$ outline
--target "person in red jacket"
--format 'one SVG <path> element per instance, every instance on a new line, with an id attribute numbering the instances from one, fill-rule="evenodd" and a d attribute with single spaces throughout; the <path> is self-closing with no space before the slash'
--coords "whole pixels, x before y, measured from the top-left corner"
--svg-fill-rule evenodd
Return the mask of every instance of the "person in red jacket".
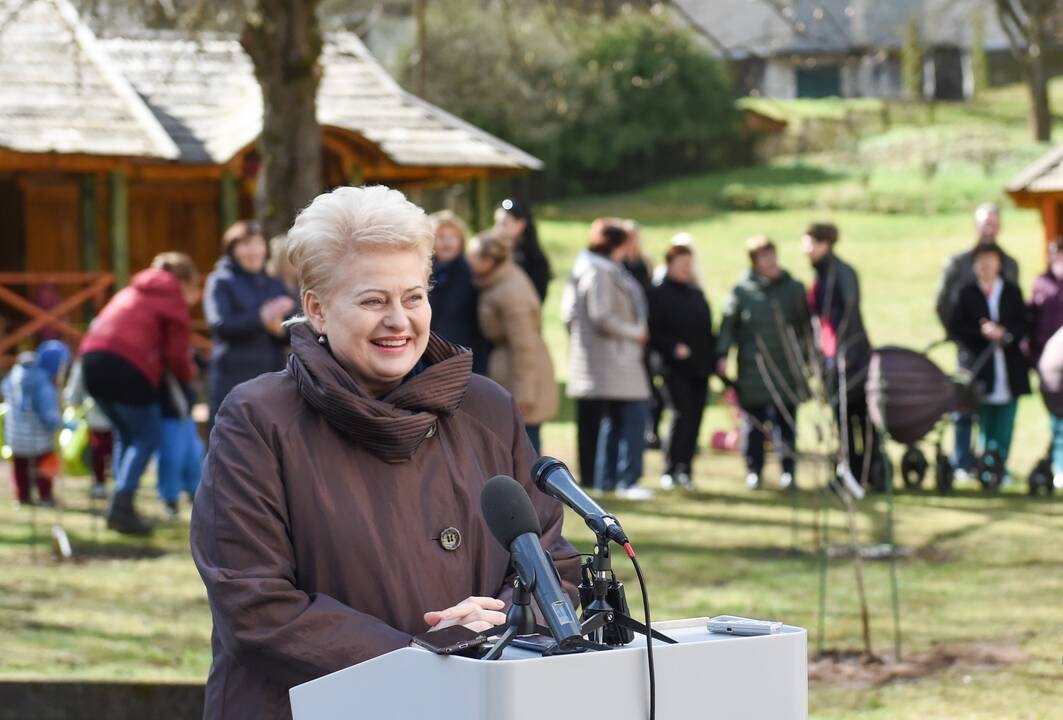
<path id="1" fill-rule="evenodd" d="M 150 268 L 135 275 L 130 284 L 115 295 L 94 320 L 79 348 L 87 391 L 111 422 L 117 435 L 113 456 L 115 493 L 107 514 L 108 527 L 124 534 L 149 534 L 152 526 L 137 515 L 133 502 L 140 479 L 150 459 L 159 447 L 161 437 L 160 390 L 165 373 L 171 374 L 179 381 L 188 382 L 195 373 L 190 347 L 191 323 L 189 308 L 199 300 L 198 272 L 191 258 L 182 253 L 170 252 L 157 255 Z"/>

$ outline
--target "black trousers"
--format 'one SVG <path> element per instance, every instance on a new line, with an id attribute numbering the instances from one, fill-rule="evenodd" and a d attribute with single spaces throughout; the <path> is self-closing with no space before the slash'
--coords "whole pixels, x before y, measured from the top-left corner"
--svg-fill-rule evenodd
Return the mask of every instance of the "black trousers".
<path id="1" fill-rule="evenodd" d="M 693 459 L 696 453 L 698 440 L 708 392 L 708 377 L 694 377 L 666 369 L 662 373 L 666 389 L 668 406 L 672 414 L 667 438 L 663 443 L 665 454 L 665 474 L 691 473 Z"/>
<path id="2" fill-rule="evenodd" d="M 582 486 L 589 488 L 593 487 L 595 468 L 595 462 L 601 421 L 608 405 L 608 401 L 599 399 L 576 399 L 576 409 L 577 437 L 579 470 L 579 481 Z"/>
<path id="3" fill-rule="evenodd" d="M 644 363 L 651 394 L 649 402 L 649 425 L 647 431 L 647 439 L 652 438 L 660 439 L 659 429 L 663 412 L 666 406 L 666 401 L 661 389 L 655 381 L 659 373 L 655 368 L 661 363 L 648 352 L 645 357 Z"/>
<path id="4" fill-rule="evenodd" d="M 855 479 L 859 482 L 863 481 L 865 458 L 869 453 L 869 472 L 866 483 L 875 489 L 881 489 L 885 482 L 882 460 L 879 434 L 870 422 L 865 394 L 861 391 L 849 393 L 847 400 L 848 432 L 847 444 L 850 469 Z M 839 437 L 841 432 L 841 409 L 839 401 L 834 408 L 835 418 L 839 425 Z"/>
<path id="5" fill-rule="evenodd" d="M 796 421 L 796 408 L 792 406 L 785 407 L 785 413 L 772 404 L 757 406 L 741 406 L 744 413 L 741 429 L 740 447 L 746 464 L 747 472 L 761 475 L 765 462 L 765 427 L 770 426 L 773 445 L 782 467 L 782 472 L 794 475 L 796 464 L 794 456 L 796 430 L 791 421 Z"/>

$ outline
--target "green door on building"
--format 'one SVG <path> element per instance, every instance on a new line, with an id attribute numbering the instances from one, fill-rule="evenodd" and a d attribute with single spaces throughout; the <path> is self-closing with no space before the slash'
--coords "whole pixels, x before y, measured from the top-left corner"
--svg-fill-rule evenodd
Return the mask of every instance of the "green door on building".
<path id="1" fill-rule="evenodd" d="M 797 69 L 797 96 L 801 98 L 821 98 L 834 96 L 841 97 L 841 75 L 839 66 L 831 66 L 808 69 Z"/>

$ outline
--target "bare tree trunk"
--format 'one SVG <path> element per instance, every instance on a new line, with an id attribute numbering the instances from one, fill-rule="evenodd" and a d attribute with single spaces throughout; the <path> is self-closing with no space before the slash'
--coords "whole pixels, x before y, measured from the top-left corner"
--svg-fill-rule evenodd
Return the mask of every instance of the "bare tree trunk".
<path id="1" fill-rule="evenodd" d="M 1031 99 L 1031 128 L 1037 141 L 1048 142 L 1051 138 L 1051 114 L 1048 90 L 1048 75 L 1043 55 L 1048 44 L 1048 28 L 1053 12 L 1059 12 L 1054 0 L 995 0 L 1001 27 L 1007 36 L 1012 54 L 1023 69 Z"/>
<path id="2" fill-rule="evenodd" d="M 427 0 L 417 0 L 415 6 L 416 29 L 417 39 L 417 57 L 415 79 L 415 94 L 422 98 L 426 98 L 427 81 Z"/>
<path id="3" fill-rule="evenodd" d="M 321 131 L 316 118 L 316 99 L 321 76 L 320 56 L 322 48 L 322 38 L 316 11 L 320 0 L 256 0 L 256 11 L 248 15 L 241 37 L 241 44 L 252 60 L 263 98 L 263 123 L 258 145 L 262 166 L 257 188 L 256 211 L 265 231 L 269 236 L 286 232 L 297 213 L 321 191 L 322 175 Z"/>
<path id="4" fill-rule="evenodd" d="M 1027 75 L 1027 79 L 1031 100 L 1031 125 L 1036 141 L 1047 142 L 1051 140 L 1052 124 L 1048 86 L 1048 75 L 1044 58 L 1047 36 L 1045 29 L 1046 17 L 1031 14 Z"/>

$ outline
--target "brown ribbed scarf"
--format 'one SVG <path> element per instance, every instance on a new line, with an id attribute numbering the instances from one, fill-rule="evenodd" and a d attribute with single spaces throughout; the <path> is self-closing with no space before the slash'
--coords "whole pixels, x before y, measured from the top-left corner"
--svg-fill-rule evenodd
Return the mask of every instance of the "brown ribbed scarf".
<path id="1" fill-rule="evenodd" d="M 289 358 L 287 367 L 307 403 L 324 416 L 329 424 L 349 439 L 387 462 L 397 463 L 409 460 L 437 422 L 440 415 L 451 415 L 460 407 L 467 389 L 472 367 L 472 353 L 435 335 L 431 335 L 422 360 L 427 367 L 379 400 L 370 397 L 338 362 L 327 347 L 321 345 L 309 324 L 302 323 L 291 327 L 292 354 Z"/>

